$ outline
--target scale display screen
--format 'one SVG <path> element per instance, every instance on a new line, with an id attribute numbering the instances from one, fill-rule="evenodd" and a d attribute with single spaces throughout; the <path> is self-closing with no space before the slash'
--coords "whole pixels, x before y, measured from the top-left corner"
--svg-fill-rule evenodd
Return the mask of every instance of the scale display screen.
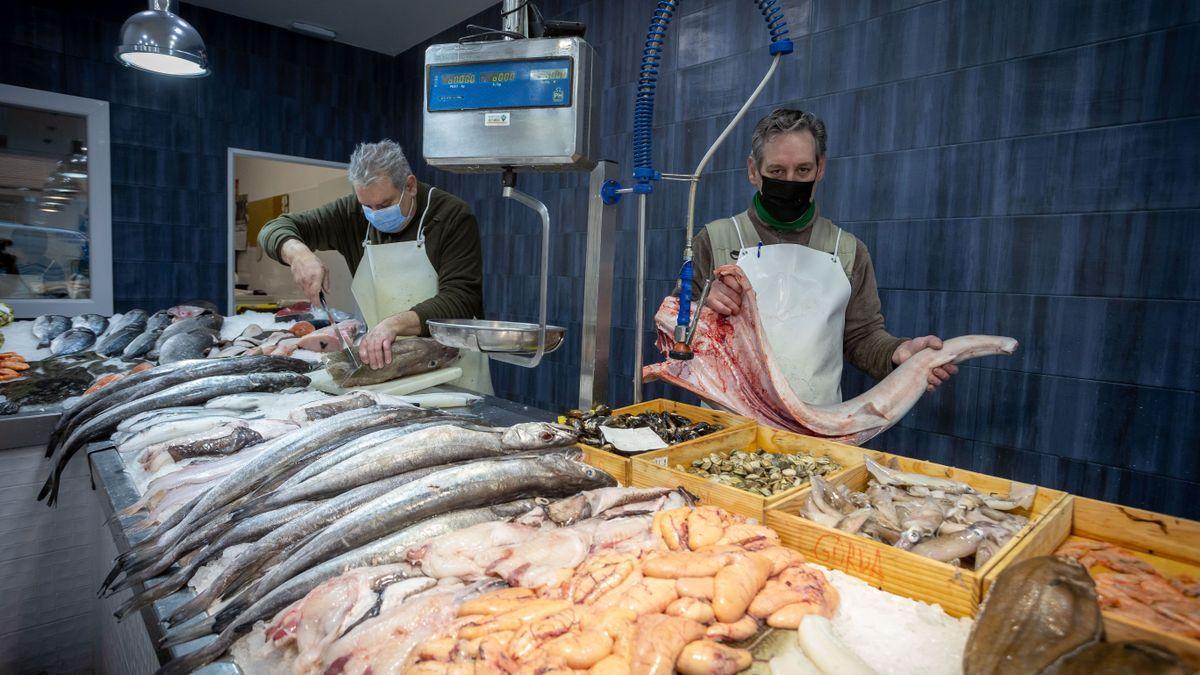
<path id="1" fill-rule="evenodd" d="M 571 106 L 572 78 L 572 58 L 546 58 L 430 66 L 427 76 L 428 90 L 428 108 L 430 112 L 545 107 L 567 107 Z"/>

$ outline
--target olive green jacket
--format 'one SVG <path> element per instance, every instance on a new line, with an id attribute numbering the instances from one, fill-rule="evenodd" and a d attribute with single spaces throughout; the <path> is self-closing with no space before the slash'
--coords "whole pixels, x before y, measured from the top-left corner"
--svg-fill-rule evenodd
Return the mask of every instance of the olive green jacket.
<path id="1" fill-rule="evenodd" d="M 426 323 L 429 319 L 483 318 L 481 245 L 478 224 L 468 204 L 449 193 L 436 188 L 426 204 L 429 185 L 418 182 L 415 213 L 398 234 L 382 233 L 370 226 L 355 195 L 351 194 L 315 209 L 297 213 L 284 214 L 266 224 L 258 234 L 258 245 L 273 259 L 282 263 L 279 250 L 288 239 L 297 239 L 313 250 L 333 250 L 342 254 L 354 274 L 364 254 L 363 237 L 368 235 L 372 244 L 382 244 L 415 241 L 422 214 L 428 209 L 424 224 L 427 255 L 438 276 L 438 294 L 410 308 L 420 317 L 423 336 L 428 334 Z"/>

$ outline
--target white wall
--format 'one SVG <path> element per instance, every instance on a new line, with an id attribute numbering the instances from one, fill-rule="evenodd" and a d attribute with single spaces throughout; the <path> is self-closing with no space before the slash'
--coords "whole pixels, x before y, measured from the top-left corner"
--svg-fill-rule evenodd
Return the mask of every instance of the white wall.
<path id="1" fill-rule="evenodd" d="M 238 189 L 252 201 L 307 189 L 337 178 L 341 179 L 347 193 L 351 189 L 345 180 L 346 170 L 253 157 L 235 156 L 235 176 L 238 180 Z"/>

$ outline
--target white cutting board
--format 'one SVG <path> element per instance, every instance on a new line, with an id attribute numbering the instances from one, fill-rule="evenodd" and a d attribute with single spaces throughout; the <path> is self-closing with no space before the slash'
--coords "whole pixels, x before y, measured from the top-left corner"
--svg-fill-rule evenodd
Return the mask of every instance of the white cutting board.
<path id="1" fill-rule="evenodd" d="M 377 384 L 344 389 L 335 382 L 327 370 L 316 371 L 310 374 L 311 386 L 326 393 L 338 395 L 353 391 L 360 390 L 392 395 L 401 396 L 421 391 L 438 385 L 445 384 L 458 379 L 463 375 L 460 367 L 448 367 L 441 369 Z"/>

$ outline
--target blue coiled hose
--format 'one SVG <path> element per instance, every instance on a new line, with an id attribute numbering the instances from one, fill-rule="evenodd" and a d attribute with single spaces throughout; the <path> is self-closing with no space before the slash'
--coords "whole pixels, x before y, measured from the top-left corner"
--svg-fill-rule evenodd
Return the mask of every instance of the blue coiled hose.
<path id="1" fill-rule="evenodd" d="M 647 33 L 636 93 L 634 116 L 634 176 L 639 184 L 648 187 L 650 181 L 656 176 L 652 166 L 652 133 L 654 98 L 667 28 L 673 16 L 677 0 L 658 0 Z"/>
<path id="2" fill-rule="evenodd" d="M 678 0 L 658 0 L 648 30 L 640 69 L 635 101 L 633 143 L 634 177 L 636 181 L 634 191 L 644 194 L 651 191 L 651 182 L 659 177 L 652 165 L 652 135 L 654 100 L 667 29 L 676 9 Z M 765 20 L 770 36 L 769 51 L 771 55 L 792 53 L 794 45 L 788 37 L 786 19 L 778 0 L 753 0 Z M 680 270 L 680 301 L 677 326 L 686 326 L 690 324 L 693 263 L 689 255 Z"/>

